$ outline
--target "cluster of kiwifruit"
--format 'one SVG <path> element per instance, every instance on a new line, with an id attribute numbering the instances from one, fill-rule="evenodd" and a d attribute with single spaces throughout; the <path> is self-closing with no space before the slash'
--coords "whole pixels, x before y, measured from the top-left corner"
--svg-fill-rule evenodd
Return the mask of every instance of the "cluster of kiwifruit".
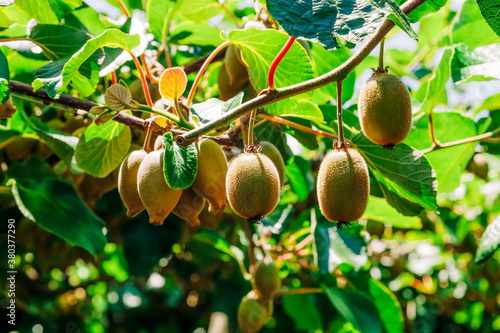
<path id="1" fill-rule="evenodd" d="M 197 144 L 198 154 L 198 168 L 196 177 L 193 183 L 189 188 L 182 190 L 175 190 L 169 187 L 164 177 L 164 149 L 161 136 L 155 143 L 155 150 L 148 154 L 142 149 L 131 152 L 125 159 L 121 165 L 118 180 L 118 189 L 123 202 L 127 208 L 127 216 L 134 216 L 146 208 L 150 218 L 150 223 L 161 225 L 171 212 L 195 226 L 200 224 L 198 216 L 203 209 L 207 200 L 209 204 L 209 211 L 214 214 L 218 213 L 225 205 L 225 178 L 227 170 L 227 161 L 223 152 L 219 145 L 213 141 L 208 139 L 202 141 Z"/>
<path id="2" fill-rule="evenodd" d="M 248 293 L 241 301 L 238 310 L 238 323 L 241 329 L 245 333 L 251 333 L 258 332 L 273 314 L 273 299 L 279 291 L 281 287 L 281 279 L 279 276 L 279 270 L 273 262 L 266 258 L 265 260 L 257 263 L 255 267 L 255 271 L 253 275 L 253 290 Z"/>
<path id="3" fill-rule="evenodd" d="M 131 152 L 122 162 L 118 178 L 118 189 L 123 202 L 127 208 L 127 216 L 134 216 L 146 208 L 152 224 L 161 224 L 171 212 L 195 226 L 200 224 L 198 216 L 205 206 L 205 200 L 209 203 L 209 213 L 216 214 L 226 205 L 226 195 L 232 209 L 237 214 L 252 221 L 257 221 L 271 212 L 278 204 L 280 188 L 284 180 L 285 169 L 284 162 L 277 148 L 269 142 L 261 142 L 261 152 L 247 152 L 239 155 L 231 160 L 229 167 L 224 153 L 218 144 L 212 140 L 206 139 L 197 143 L 198 155 L 198 168 L 195 180 L 189 188 L 182 190 L 175 190 L 169 187 L 164 178 L 164 149 L 160 136 L 155 143 L 155 150 L 149 153 L 142 149 Z"/>

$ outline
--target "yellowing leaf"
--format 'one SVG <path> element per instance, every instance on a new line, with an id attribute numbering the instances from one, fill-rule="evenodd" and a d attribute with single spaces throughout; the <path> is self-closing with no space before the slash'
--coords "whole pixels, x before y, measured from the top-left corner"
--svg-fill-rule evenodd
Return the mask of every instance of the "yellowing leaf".
<path id="1" fill-rule="evenodd" d="M 177 100 L 184 92 L 186 88 L 187 82 L 187 78 L 185 73 L 183 69 L 179 67 L 175 67 L 167 69 L 162 73 L 159 84 L 159 88 L 161 96 L 166 99 L 171 100 Z"/>
<path id="2" fill-rule="evenodd" d="M 167 127 L 168 123 L 168 122 L 167 118 L 163 117 L 155 117 L 154 120 L 158 126 L 159 125 L 161 127 Z"/>

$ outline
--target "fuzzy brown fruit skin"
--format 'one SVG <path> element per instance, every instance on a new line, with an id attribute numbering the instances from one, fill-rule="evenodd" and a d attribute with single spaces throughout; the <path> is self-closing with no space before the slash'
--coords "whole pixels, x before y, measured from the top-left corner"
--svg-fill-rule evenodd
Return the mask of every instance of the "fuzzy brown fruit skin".
<path id="1" fill-rule="evenodd" d="M 263 217 L 272 212 L 278 203 L 280 194 L 280 186 L 278 170 L 274 164 L 267 156 L 260 153 L 243 153 L 232 159 L 228 170 L 226 179 L 227 197 L 230 205 L 234 212 L 241 217 L 246 218 L 253 222 L 258 222 Z"/>
<path id="2" fill-rule="evenodd" d="M 317 179 L 317 191 L 319 204 L 321 212 L 329 221 L 348 222 L 359 220 L 365 211 L 369 194 L 369 176 L 367 166 L 363 158 L 356 150 L 348 149 L 348 152 L 334 150 L 327 154 L 323 160 L 320 166 Z"/>
<path id="3" fill-rule="evenodd" d="M 272 315 L 273 311 L 273 306 L 272 302 L 263 302 L 256 299 L 251 293 L 244 297 L 241 302 L 238 309 L 238 322 L 239 326 L 244 333 L 253 333 L 258 332 Z"/>
<path id="4" fill-rule="evenodd" d="M 136 150 L 132 152 L 125 158 L 120 167 L 118 178 L 118 190 L 121 198 L 124 204 L 127 208 L 127 216 L 131 217 L 136 215 L 140 212 L 145 209 L 145 208 L 139 196 L 137 182 L 137 177 L 139 168 L 142 162 L 147 155 L 146 151 L 142 150 Z"/>
<path id="5" fill-rule="evenodd" d="M 262 148 L 261 153 L 269 157 L 276 167 L 278 171 L 280 183 L 280 187 L 283 187 L 285 180 L 285 164 L 282 156 L 277 147 L 272 144 L 272 143 L 265 141 L 261 141 L 260 144 Z"/>
<path id="6" fill-rule="evenodd" d="M 400 78 L 394 75 L 386 73 L 375 73 L 364 85 L 361 90 L 358 104 L 360 116 L 360 122 L 362 130 L 366 137 L 374 143 L 389 147 L 389 148 L 403 141 L 410 131 L 412 119 L 411 98 L 408 90 Z"/>
<path id="7" fill-rule="evenodd" d="M 164 166 L 164 150 L 150 152 L 144 159 L 139 167 L 137 180 L 139 196 L 147 211 L 150 217 L 150 223 L 161 225 L 178 203 L 183 190 L 175 190 L 169 187 L 165 180 L 163 168 Z"/>
<path id="8" fill-rule="evenodd" d="M 198 217 L 205 205 L 206 199 L 194 192 L 191 188 L 188 188 L 183 190 L 182 194 L 178 203 L 174 209 L 173 212 L 175 215 L 189 222 L 192 227 L 200 225 L 200 221 Z"/>
<path id="9" fill-rule="evenodd" d="M 255 269 L 254 276 L 254 280 L 257 291 L 260 299 L 265 300 L 272 300 L 273 298 L 281 288 L 281 279 L 279 276 L 279 270 L 273 262 L 268 262 L 262 261 L 257 264 Z"/>
<path id="10" fill-rule="evenodd" d="M 227 162 L 224 153 L 218 144 L 212 140 L 208 139 L 204 139 L 198 146 L 198 167 L 196 177 L 191 187 L 196 193 L 207 199 L 209 203 L 209 211 L 213 214 L 217 214 L 226 204 L 226 190 L 225 181 L 228 168 Z"/>

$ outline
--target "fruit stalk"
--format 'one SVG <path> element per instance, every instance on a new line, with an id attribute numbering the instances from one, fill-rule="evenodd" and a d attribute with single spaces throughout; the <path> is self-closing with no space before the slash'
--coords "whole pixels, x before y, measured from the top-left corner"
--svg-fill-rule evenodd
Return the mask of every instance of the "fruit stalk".
<path id="1" fill-rule="evenodd" d="M 340 137 L 339 136 L 331 133 L 325 132 L 321 130 L 315 130 L 311 128 L 304 126 L 283 118 L 276 116 L 263 113 L 261 113 L 256 117 L 260 118 L 285 125 L 305 132 L 333 139 L 337 139 Z"/>
<path id="2" fill-rule="evenodd" d="M 191 106 L 194 96 L 197 87 L 200 81 L 203 74 L 208 66 L 218 53 L 225 48 L 230 44 L 230 41 L 226 41 L 218 46 L 207 58 L 200 69 L 197 75 L 189 93 L 186 104 L 189 108 Z"/>
<path id="3" fill-rule="evenodd" d="M 276 90 L 275 82 L 274 78 L 276 69 L 281 61 L 292 46 L 295 39 L 294 37 L 289 37 L 288 41 L 286 43 L 277 55 L 273 61 L 270 67 L 268 74 L 268 80 L 269 90 Z"/>
<path id="4" fill-rule="evenodd" d="M 384 69 L 384 63 L 383 59 L 384 55 L 383 56 L 384 50 L 384 45 L 385 37 L 380 43 L 379 60 L 379 69 L 382 70 Z"/>
<path id="5" fill-rule="evenodd" d="M 346 145 L 343 131 L 342 112 L 342 81 L 338 81 L 337 84 L 337 110 L 338 128 L 339 144 L 338 148 L 340 149 L 344 149 L 344 150 L 348 148 L 348 145 Z"/>

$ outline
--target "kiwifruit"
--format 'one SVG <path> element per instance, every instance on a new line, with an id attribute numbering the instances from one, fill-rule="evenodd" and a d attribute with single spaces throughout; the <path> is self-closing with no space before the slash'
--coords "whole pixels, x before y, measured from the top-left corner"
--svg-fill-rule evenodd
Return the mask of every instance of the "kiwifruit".
<path id="1" fill-rule="evenodd" d="M 163 142 L 163 136 L 161 135 L 157 137 L 154 144 L 154 150 L 161 150 L 159 149 L 165 148 Z"/>
<path id="2" fill-rule="evenodd" d="M 211 139 L 206 139 L 198 144 L 198 167 L 196 177 L 191 187 L 195 192 L 207 199 L 209 203 L 209 211 L 213 214 L 217 214 L 218 211 L 226 205 L 226 188 L 225 181 L 228 168 L 227 161 L 223 152 L 219 145 Z"/>
<path id="3" fill-rule="evenodd" d="M 230 84 L 230 80 L 224 63 L 219 70 L 218 77 L 219 97 L 222 101 L 226 101 L 237 95 L 241 91 L 245 88 L 247 84 L 246 82 L 241 85 L 233 86 Z"/>
<path id="4" fill-rule="evenodd" d="M 140 165 L 137 178 L 138 192 L 141 200 L 149 214 L 150 218 L 150 223 L 161 225 L 166 218 L 172 211 L 178 203 L 183 190 L 175 190 L 169 187 L 164 178 L 164 150 L 150 152 L 144 159 Z"/>
<path id="5" fill-rule="evenodd" d="M 285 180 L 285 164 L 282 156 L 277 147 L 271 143 L 266 141 L 261 141 L 260 144 L 262 148 L 261 153 L 269 157 L 276 167 L 278 171 L 280 182 L 281 187 L 283 187 Z"/>
<path id="6" fill-rule="evenodd" d="M 485 180 L 487 179 L 488 172 L 489 170 L 487 161 L 483 154 L 475 154 L 471 160 L 469 162 L 466 168 L 467 170 L 472 172 L 473 173 L 478 177 Z"/>
<path id="7" fill-rule="evenodd" d="M 224 65 L 226 69 L 229 79 L 229 84 L 234 87 L 236 86 L 240 86 L 248 82 L 249 78 L 246 66 L 245 66 L 241 57 L 241 51 L 234 44 L 230 44 L 227 48 L 224 60 Z"/>
<path id="8" fill-rule="evenodd" d="M 272 212 L 278 203 L 280 194 L 280 187 L 279 174 L 275 165 L 267 156 L 260 153 L 242 153 L 231 160 L 227 174 L 226 180 L 227 196 L 229 203 L 234 212 L 241 217 L 246 218 L 253 222 L 258 222 L 263 217 Z"/>
<path id="9" fill-rule="evenodd" d="M 197 226 L 201 223 L 198 217 L 205 205 L 206 199 L 196 193 L 190 188 L 187 188 L 182 191 L 182 194 L 179 201 L 172 212 L 179 217 L 189 222 L 191 226 Z"/>
<path id="10" fill-rule="evenodd" d="M 33 153 L 38 141 L 36 139 L 28 138 L 20 136 L 15 136 L 1 143 L 0 144 L 0 149 L 5 149 L 8 157 L 11 162 L 17 161 L 26 158 Z"/>
<path id="11" fill-rule="evenodd" d="M 330 221 L 336 221 L 344 223 L 358 220 L 363 214 L 366 208 L 369 191 L 369 176 L 367 166 L 362 156 L 356 150 L 348 149 L 347 151 L 341 150 L 334 150 L 328 153 L 323 160 L 320 166 L 317 179 L 317 192 L 320 210 L 325 217 Z"/>
<path id="12" fill-rule="evenodd" d="M 96 204 L 106 192 L 108 192 L 117 187 L 118 183 L 119 173 L 118 167 L 105 177 L 102 178 L 94 177 L 88 174 L 84 174 L 82 181 L 76 187 L 77 191 L 89 208 L 93 209 Z"/>
<path id="13" fill-rule="evenodd" d="M 260 299 L 265 300 L 270 300 L 274 297 L 281 287 L 281 279 L 279 276 L 279 271 L 275 264 L 271 261 L 262 261 L 257 263 L 254 274 L 254 280 L 257 291 Z"/>
<path id="14" fill-rule="evenodd" d="M 128 87 L 132 97 L 132 99 L 136 101 L 141 104 L 147 104 L 146 99 L 142 85 L 141 80 L 137 79 L 130 83 Z M 148 87 L 153 103 L 161 98 L 159 91 L 159 87 L 157 83 L 148 82 Z M 145 113 L 149 117 L 149 113 Z"/>
<path id="15" fill-rule="evenodd" d="M 244 333 L 253 333 L 258 332 L 272 315 L 273 310 L 273 306 L 272 302 L 263 301 L 259 301 L 255 296 L 250 293 L 250 294 L 244 297 L 241 302 L 238 309 L 238 322 L 239 326 Z"/>
<path id="16" fill-rule="evenodd" d="M 404 140 L 410 131 L 412 119 L 411 98 L 407 88 L 399 77 L 385 72 L 376 71 L 368 81 L 363 86 L 360 93 L 358 108 L 359 108 L 361 128 L 366 137 L 374 143 L 390 148 Z"/>
<path id="17" fill-rule="evenodd" d="M 138 171 L 141 164 L 147 154 L 143 149 L 133 151 L 125 158 L 120 167 L 118 178 L 118 190 L 121 198 L 124 204 L 127 208 L 127 216 L 135 216 L 145 208 L 139 196 L 137 181 Z"/>

